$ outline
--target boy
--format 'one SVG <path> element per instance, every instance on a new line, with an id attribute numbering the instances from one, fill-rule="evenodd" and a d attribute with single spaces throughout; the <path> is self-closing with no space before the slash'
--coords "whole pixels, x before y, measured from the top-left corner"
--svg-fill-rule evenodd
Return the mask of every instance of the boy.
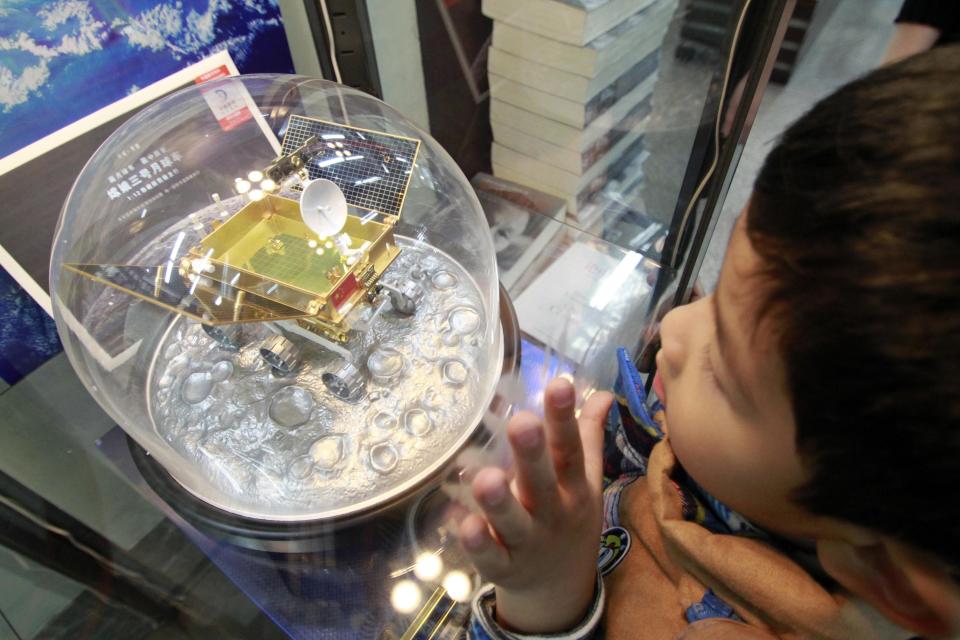
<path id="1" fill-rule="evenodd" d="M 560 380 L 548 386 L 544 420 L 523 412 L 512 419 L 507 431 L 517 462 L 513 484 L 499 468 L 478 473 L 472 489 L 484 513 L 469 515 L 460 526 L 461 543 L 491 586 L 474 602 L 474 637 L 544 636 L 571 638 L 899 638 L 952 635 L 960 629 L 960 509 L 951 491 L 960 470 L 960 82 L 960 48 L 947 47 L 874 72 L 825 98 L 787 131 L 764 165 L 751 200 L 735 227 L 715 294 L 672 311 L 663 319 L 655 389 L 666 410 L 659 423 L 647 417 L 638 374 L 621 352 L 617 410 L 609 413 L 605 464 L 602 426 L 612 399 L 606 392 L 590 397 L 575 420 L 573 387 Z M 605 530 L 598 578 L 595 542 L 602 523 Z M 615 479 L 601 496 L 603 471 Z"/>

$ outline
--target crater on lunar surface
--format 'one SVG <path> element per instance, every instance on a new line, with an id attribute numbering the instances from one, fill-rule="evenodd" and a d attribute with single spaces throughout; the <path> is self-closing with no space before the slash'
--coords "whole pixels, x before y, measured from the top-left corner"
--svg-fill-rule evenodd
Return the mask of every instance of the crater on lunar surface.
<path id="1" fill-rule="evenodd" d="M 442 377 L 445 384 L 457 387 L 463 386 L 467 381 L 469 373 L 467 365 L 462 360 L 456 359 L 450 359 L 443 363 L 442 368 Z"/>
<path id="2" fill-rule="evenodd" d="M 193 372 L 185 379 L 181 388 L 181 395 L 184 401 L 190 404 L 199 404 L 209 396 L 213 386 L 213 381 L 210 374 L 206 372 Z"/>
<path id="3" fill-rule="evenodd" d="M 224 360 L 215 364 L 211 370 L 211 379 L 215 382 L 222 382 L 226 380 L 230 377 L 234 370 L 233 364 L 229 361 Z"/>
<path id="4" fill-rule="evenodd" d="M 377 413 L 373 420 L 373 424 L 378 428 L 384 430 L 389 430 L 397 426 L 397 421 L 396 417 L 389 413 L 382 411 Z"/>
<path id="5" fill-rule="evenodd" d="M 448 290 L 454 287 L 458 284 L 458 279 L 454 274 L 446 270 L 439 270 L 431 277 L 431 282 L 434 287 L 439 290 Z"/>
<path id="6" fill-rule="evenodd" d="M 378 473 L 386 475 L 393 471 L 396 467 L 399 460 L 399 455 L 393 445 L 387 442 L 374 444 L 370 451 L 370 461 L 371 465 Z"/>
<path id="7" fill-rule="evenodd" d="M 315 405 L 314 399 L 311 393 L 305 389 L 295 386 L 288 386 L 283 388 L 274 395 L 270 404 L 269 413 L 270 418 L 280 426 L 287 428 L 295 428 L 307 422 Z"/>
<path id="8" fill-rule="evenodd" d="M 367 359 L 367 366 L 369 371 L 375 382 L 384 383 L 388 383 L 402 372 L 404 365 L 404 359 L 402 353 L 393 347 L 385 346 L 375 349 Z"/>
<path id="9" fill-rule="evenodd" d="M 432 421 L 429 415 L 422 409 L 410 409 L 404 416 L 404 425 L 408 432 L 417 437 L 423 437 L 432 429 Z"/>

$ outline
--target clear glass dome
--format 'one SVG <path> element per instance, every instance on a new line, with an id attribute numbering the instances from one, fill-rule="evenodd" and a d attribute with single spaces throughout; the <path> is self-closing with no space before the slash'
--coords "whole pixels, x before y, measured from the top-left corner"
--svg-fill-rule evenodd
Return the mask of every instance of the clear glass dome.
<path id="1" fill-rule="evenodd" d="M 494 249 L 482 210 L 467 180 L 445 151 L 431 138 L 390 107 L 367 95 L 326 81 L 294 76 L 260 75 L 215 80 L 174 93 L 139 113 L 113 134 L 86 164 L 63 208 L 54 245 L 50 278 L 56 323 L 69 358 L 87 388 L 108 413 L 185 488 L 211 505 L 248 518 L 282 521 L 351 517 L 389 503 L 432 477 L 470 439 L 494 393 L 502 355 Z"/>

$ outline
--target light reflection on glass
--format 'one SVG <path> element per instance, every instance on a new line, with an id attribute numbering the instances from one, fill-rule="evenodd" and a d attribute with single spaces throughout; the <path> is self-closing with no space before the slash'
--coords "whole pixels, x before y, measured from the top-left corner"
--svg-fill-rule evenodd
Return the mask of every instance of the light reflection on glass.
<path id="1" fill-rule="evenodd" d="M 437 579 L 440 575 L 443 569 L 443 563 L 441 559 L 437 554 L 424 552 L 416 560 L 414 568 L 414 573 L 417 578 L 426 581 L 432 581 Z"/>
<path id="2" fill-rule="evenodd" d="M 397 612 L 404 614 L 410 614 L 417 610 L 421 603 L 423 597 L 422 592 L 418 585 L 412 580 L 402 580 L 395 585 L 391 592 L 391 604 Z"/>
<path id="3" fill-rule="evenodd" d="M 640 255 L 634 252 L 627 252 L 614 269 L 600 281 L 589 302 L 590 307 L 602 311 L 606 306 L 622 289 L 627 279 L 631 276 L 642 259 Z"/>
<path id="4" fill-rule="evenodd" d="M 317 166 L 322 168 L 330 166 L 344 161 L 344 157 L 333 157 L 322 161 L 318 163 L 317 162 Z"/>
<path id="5" fill-rule="evenodd" d="M 177 256 L 182 245 L 183 241 L 185 237 L 185 232 L 181 231 L 178 235 L 176 239 L 173 247 L 170 254 L 170 260 L 174 260 Z"/>
<path id="6" fill-rule="evenodd" d="M 469 601 L 472 591 L 472 584 L 470 578 L 462 571 L 456 570 L 448 573 L 444 578 L 442 585 L 447 592 L 450 598 L 458 602 L 465 602 Z"/>

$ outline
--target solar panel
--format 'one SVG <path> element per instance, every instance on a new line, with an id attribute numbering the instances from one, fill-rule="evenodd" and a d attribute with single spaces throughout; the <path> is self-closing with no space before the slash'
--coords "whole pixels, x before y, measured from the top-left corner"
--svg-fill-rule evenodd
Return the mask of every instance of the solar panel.
<path id="1" fill-rule="evenodd" d="M 283 156 L 291 153 L 315 136 L 317 141 L 303 154 L 307 157 L 306 168 L 310 179 L 324 178 L 336 182 L 351 205 L 392 215 L 399 215 L 416 161 L 420 140 L 352 127 L 297 115 L 292 115 L 288 124 L 282 147 Z"/>
<path id="2" fill-rule="evenodd" d="M 256 294 L 241 290 L 228 284 L 210 281 L 197 286 L 190 286 L 172 264 L 157 267 L 111 264 L 65 264 L 65 268 L 98 283 L 110 286 L 169 310 L 211 325 L 271 321 L 300 318 L 311 314 Z"/>

